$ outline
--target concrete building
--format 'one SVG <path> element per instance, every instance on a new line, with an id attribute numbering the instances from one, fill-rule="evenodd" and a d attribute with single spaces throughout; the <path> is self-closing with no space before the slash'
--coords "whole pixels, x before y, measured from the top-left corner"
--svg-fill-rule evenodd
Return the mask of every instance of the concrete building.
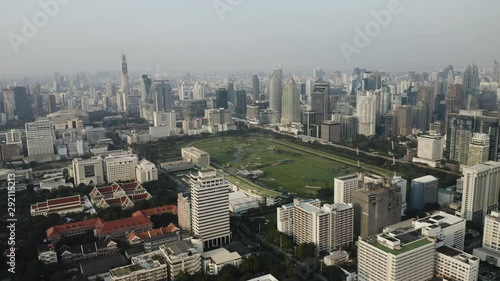
<path id="1" fill-rule="evenodd" d="M 437 203 L 438 185 L 438 179 L 433 176 L 428 175 L 423 177 L 417 178 L 412 180 L 411 184 L 410 205 L 411 209 L 421 210 L 425 209 L 426 204 L 430 204 Z"/>
<path id="2" fill-rule="evenodd" d="M 477 257 L 451 247 L 445 246 L 441 246 L 436 249 L 436 259 L 435 263 L 436 277 L 443 278 L 446 280 L 467 281 L 474 281 L 478 280 L 479 274 L 479 258 Z"/>
<path id="3" fill-rule="evenodd" d="M 360 186 L 360 179 L 358 174 L 353 174 L 335 178 L 334 179 L 334 203 L 344 203 L 346 204 L 351 203 L 351 197 L 352 191 Z"/>
<path id="4" fill-rule="evenodd" d="M 208 120 L 208 124 L 207 128 L 209 133 L 215 134 L 215 133 L 228 131 L 237 129 L 233 123 L 232 118 L 232 114 L 231 110 L 227 109 L 206 109 L 205 112 L 205 116 Z"/>
<path id="5" fill-rule="evenodd" d="M 474 249 L 473 254 L 478 257 L 483 261 L 486 261 L 499 267 L 500 267 L 500 212 L 496 211 L 492 211 L 490 215 L 486 215 L 484 223 L 484 227 L 482 247 Z"/>
<path id="6" fill-rule="evenodd" d="M 45 244 L 41 245 L 38 245 L 37 249 L 38 251 L 38 260 L 44 264 L 48 265 L 49 264 L 57 263 L 58 262 L 57 255 L 54 244 Z"/>
<path id="7" fill-rule="evenodd" d="M 278 281 L 278 279 L 273 276 L 274 275 L 268 274 L 266 275 L 265 275 L 255 278 L 247 280 L 248 281 Z"/>
<path id="8" fill-rule="evenodd" d="M 321 123 L 321 135 L 320 133 L 321 139 L 334 143 L 339 143 L 341 140 L 341 125 L 339 122 L 331 121 L 325 121 Z"/>
<path id="9" fill-rule="evenodd" d="M 373 92 L 369 91 L 358 91 L 356 98 L 356 115 L 358 118 L 358 134 L 369 136 L 374 136 L 376 132 L 377 110 L 377 103 L 378 105 L 377 96 Z"/>
<path id="10" fill-rule="evenodd" d="M 155 165 L 151 162 L 145 159 L 143 159 L 137 164 L 136 169 L 136 178 L 139 183 L 142 184 L 146 182 L 154 181 L 158 180 L 158 171 Z"/>
<path id="11" fill-rule="evenodd" d="M 300 94 L 299 89 L 293 78 L 290 78 L 285 85 L 283 94 L 281 110 L 282 114 L 281 120 L 281 124 L 286 125 L 290 125 L 293 123 L 301 123 L 300 98 Z"/>
<path id="12" fill-rule="evenodd" d="M 294 207 L 301 204 L 306 203 L 319 208 L 321 207 L 321 201 L 318 199 L 302 199 L 296 198 L 292 203 L 286 204 L 281 206 L 277 208 L 277 230 L 289 236 L 293 236 L 293 227 Z"/>
<path id="13" fill-rule="evenodd" d="M 54 154 L 54 145 L 56 137 L 55 136 L 54 125 L 52 121 L 46 120 L 38 120 L 40 121 L 30 122 L 25 124 L 26 136 L 26 143 L 29 157 L 36 156 L 45 156 Z"/>
<path id="14" fill-rule="evenodd" d="M 104 162 L 105 174 L 107 182 L 109 183 L 121 181 L 127 181 L 136 180 L 136 171 L 135 171 L 138 159 L 136 155 L 130 154 L 124 154 L 122 155 L 110 155 L 104 158 Z"/>
<path id="15" fill-rule="evenodd" d="M 427 164 L 432 167 L 437 167 L 439 163 L 435 163 L 443 159 L 444 144 L 444 140 L 443 136 L 435 134 L 429 134 L 425 135 L 418 136 L 417 157 L 413 158 L 413 162 L 422 163 Z"/>
<path id="16" fill-rule="evenodd" d="M 189 178 L 191 189 L 191 208 L 192 230 L 193 235 L 198 238 L 203 240 L 205 248 L 219 247 L 230 242 L 231 232 L 230 234 L 229 211 L 229 186 L 223 174 L 210 167 L 200 169 L 197 174 L 190 174 Z"/>
<path id="17" fill-rule="evenodd" d="M 269 109 L 275 112 L 279 112 L 281 111 L 282 103 L 283 89 L 283 85 L 282 70 L 281 65 L 278 65 L 271 76 L 269 86 Z"/>
<path id="18" fill-rule="evenodd" d="M 242 260 L 241 256 L 236 252 L 230 252 L 224 248 L 220 248 L 202 253 L 202 261 L 204 273 L 208 275 L 216 275 L 220 272 L 223 267 L 227 265 L 231 265 L 237 267 L 241 264 Z"/>
<path id="19" fill-rule="evenodd" d="M 471 220 L 482 223 L 486 214 L 498 208 L 498 195 L 500 191 L 500 162 L 490 161 L 470 167 L 464 168 L 463 173 L 463 187 L 462 207 L 460 213 L 461 217 L 467 220 Z"/>
<path id="20" fill-rule="evenodd" d="M 395 121 L 396 128 L 396 133 L 397 135 L 406 136 L 412 134 L 413 124 L 413 109 L 411 106 L 403 105 L 396 108 L 396 123 Z"/>
<path id="21" fill-rule="evenodd" d="M 103 159 L 99 156 L 95 156 L 88 159 L 74 158 L 72 161 L 73 174 L 75 182 L 75 185 L 85 184 L 86 185 L 94 184 L 95 185 L 100 185 L 104 184 Z"/>
<path id="22" fill-rule="evenodd" d="M 389 234 L 382 234 L 375 237 L 359 238 L 358 243 L 358 281 L 426 281 L 430 280 L 434 277 L 435 259 L 435 242 L 428 238 L 420 236 L 418 233 L 404 233 L 399 235 Z"/>
<path id="23" fill-rule="evenodd" d="M 193 164 L 199 167 L 206 167 L 210 165 L 210 155 L 206 152 L 202 150 L 198 149 L 194 147 L 186 147 L 181 149 L 181 153 L 183 160 Z"/>
<path id="24" fill-rule="evenodd" d="M 117 281 L 142 280 L 155 281 L 166 280 L 168 276 L 168 268 L 167 263 L 164 258 L 160 253 L 155 252 L 133 257 L 131 258 L 132 264 L 121 267 L 115 268 L 110 270 L 110 281 Z"/>
<path id="25" fill-rule="evenodd" d="M 407 201 L 407 180 L 395 174 L 394 177 L 391 178 L 391 184 L 395 184 L 395 185 L 399 186 L 401 195 L 401 216 L 404 216 L 406 212 L 408 206 Z"/>
<path id="26" fill-rule="evenodd" d="M 191 274 L 195 274 L 201 270 L 201 254 L 190 242 L 186 240 L 181 241 L 168 243 L 160 246 L 160 251 L 165 258 L 167 262 L 168 266 L 168 276 L 171 280 L 175 280 L 176 276 L 182 272 L 185 272 Z"/>
<path id="27" fill-rule="evenodd" d="M 353 228 L 354 212 L 351 204 L 337 203 L 331 205 L 325 204 L 322 209 L 306 203 L 294 205 L 293 224 L 293 239 L 297 244 L 308 243 L 314 243 L 317 247 L 318 251 L 322 251 L 331 252 L 336 249 L 350 245 L 353 241 Z"/>
<path id="28" fill-rule="evenodd" d="M 472 166 L 483 163 L 488 161 L 489 155 L 490 143 L 490 139 L 489 135 L 481 133 L 474 133 L 471 140 L 469 147 L 468 166 Z"/>
<path id="29" fill-rule="evenodd" d="M 354 230 L 355 236 L 369 237 L 381 233 L 383 228 L 401 221 L 401 191 L 399 186 L 394 184 L 390 184 L 388 178 L 383 178 L 384 183 L 377 183 L 373 182 L 365 183 L 359 188 L 353 190 L 351 199 L 354 208 L 355 216 Z"/>
<path id="30" fill-rule="evenodd" d="M 191 197 L 189 193 L 180 193 L 179 192 L 177 201 L 178 219 L 178 224 L 180 228 L 184 230 L 191 231 Z"/>

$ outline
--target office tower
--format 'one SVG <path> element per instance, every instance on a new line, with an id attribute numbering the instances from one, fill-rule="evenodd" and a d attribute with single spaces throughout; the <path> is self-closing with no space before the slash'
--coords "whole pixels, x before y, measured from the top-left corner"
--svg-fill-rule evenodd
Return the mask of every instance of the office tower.
<path id="1" fill-rule="evenodd" d="M 235 94 L 235 102 L 234 106 L 236 114 L 240 116 L 244 116 L 246 115 L 247 105 L 247 95 L 245 90 L 237 90 Z"/>
<path id="2" fill-rule="evenodd" d="M 314 79 L 318 80 L 323 79 L 324 79 L 325 73 L 320 67 L 318 67 L 313 70 L 313 75 Z"/>
<path id="3" fill-rule="evenodd" d="M 430 280 L 434 277 L 435 261 L 435 241 L 421 235 L 417 232 L 409 232 L 411 233 L 393 234 L 381 234 L 374 237 L 360 237 L 358 241 L 358 281 L 425 281 Z"/>
<path id="4" fill-rule="evenodd" d="M 193 99 L 196 100 L 200 100 L 205 99 L 205 89 L 203 85 L 199 82 L 197 81 L 194 85 L 193 95 Z"/>
<path id="5" fill-rule="evenodd" d="M 321 123 L 320 138 L 327 141 L 334 143 L 340 143 L 341 139 L 341 125 L 339 122 L 335 121 L 325 121 Z"/>
<path id="6" fill-rule="evenodd" d="M 189 117 L 190 118 L 199 118 L 204 117 L 205 111 L 207 108 L 207 100 L 182 100 L 184 101 L 180 101 L 180 102 L 182 109 L 182 116 L 185 118 Z"/>
<path id="7" fill-rule="evenodd" d="M 351 197 L 352 191 L 360 186 L 360 180 L 358 174 L 353 174 L 335 178 L 334 179 L 334 203 L 343 203 L 347 204 L 352 202 Z"/>
<path id="8" fill-rule="evenodd" d="M 466 69 L 463 76 L 464 82 L 464 87 L 466 91 L 473 91 L 477 90 L 480 84 L 479 71 L 477 66 L 472 62 L 471 63 Z"/>
<path id="9" fill-rule="evenodd" d="M 193 235 L 203 241 L 204 249 L 216 247 L 219 247 L 230 242 L 229 201 L 229 186 L 223 174 L 210 167 L 200 169 L 197 174 L 190 174 L 191 200 L 191 208 L 192 230 Z"/>
<path id="10" fill-rule="evenodd" d="M 309 204 L 320 209 L 321 205 L 321 201 L 318 199 L 304 199 L 294 198 L 293 202 L 288 204 L 283 205 L 277 208 L 277 230 L 289 236 L 293 236 L 293 226 L 294 210 L 294 206 L 296 206 L 305 203 Z"/>
<path id="11" fill-rule="evenodd" d="M 227 88 L 227 100 L 232 103 L 236 102 L 235 101 L 235 89 L 233 80 L 229 79 L 227 85 L 226 90 Z"/>
<path id="12" fill-rule="evenodd" d="M 282 77 L 282 70 L 281 65 L 278 65 L 271 76 L 270 80 L 269 89 L 269 109 L 272 111 L 276 112 L 280 112 L 282 105 L 283 86 Z"/>
<path id="13" fill-rule="evenodd" d="M 418 101 L 413 111 L 414 112 L 414 116 L 413 121 L 414 127 L 422 132 L 424 132 L 428 131 L 429 127 L 429 110 L 428 106 L 425 102 L 421 101 Z"/>
<path id="14" fill-rule="evenodd" d="M 124 92 L 119 91 L 116 95 L 117 110 L 121 112 L 127 112 L 127 94 Z M 88 98 L 86 97 L 82 97 L 81 101 L 82 109 L 83 110 L 85 111 L 88 110 L 89 104 Z"/>
<path id="15" fill-rule="evenodd" d="M 410 106 L 405 105 L 397 107 L 396 112 L 396 133 L 397 135 L 406 136 L 412 134 L 413 120 L 413 108 Z"/>
<path id="16" fill-rule="evenodd" d="M 498 207 L 498 198 L 500 190 L 500 162 L 489 161 L 484 163 L 469 167 L 463 169 L 463 193 L 461 213 L 461 217 L 466 220 L 470 220 L 482 223 L 485 215 Z"/>
<path id="17" fill-rule="evenodd" d="M 358 117 L 356 116 L 349 116 L 343 115 L 340 120 L 341 126 L 341 140 L 346 141 L 350 141 L 354 139 L 357 135 L 358 131 Z"/>
<path id="18" fill-rule="evenodd" d="M 430 123 L 429 130 L 430 131 L 431 131 L 438 135 L 443 135 L 444 133 L 444 129 L 443 125 L 444 125 L 442 121 L 436 121 L 432 123 Z"/>
<path id="19" fill-rule="evenodd" d="M 136 178 L 138 183 L 142 184 L 147 182 L 154 181 L 158 180 L 158 170 L 155 165 L 151 162 L 145 159 L 144 159 L 140 161 L 139 162 L 136 167 Z"/>
<path id="20" fill-rule="evenodd" d="M 48 96 L 48 114 L 53 113 L 58 111 L 56 101 L 56 96 L 52 94 Z"/>
<path id="21" fill-rule="evenodd" d="M 179 193 L 178 195 L 177 204 L 177 208 L 178 224 L 181 229 L 186 230 L 190 232 L 191 230 L 191 194 L 189 193 Z"/>
<path id="22" fill-rule="evenodd" d="M 216 91 L 217 109 L 228 109 L 228 91 L 224 88 L 220 88 Z"/>
<path id="23" fill-rule="evenodd" d="M 436 98 L 437 94 L 437 90 L 436 88 L 438 84 L 439 83 L 435 82 L 432 84 L 435 86 L 419 86 L 417 92 L 417 99 L 416 103 L 411 105 L 415 105 L 420 101 L 424 102 L 427 106 L 428 110 L 428 118 L 429 122 L 433 121 L 433 114 L 435 110 Z"/>
<path id="24" fill-rule="evenodd" d="M 376 122 L 377 116 L 376 109 L 378 104 L 376 95 L 369 91 L 358 91 L 356 97 L 356 115 L 358 118 L 358 134 L 369 136 L 374 136 L 376 132 Z"/>
<path id="25" fill-rule="evenodd" d="M 34 113 L 36 117 L 45 117 L 47 113 L 46 112 L 44 106 L 44 100 L 43 95 L 37 94 L 39 95 L 34 95 Z"/>
<path id="26" fill-rule="evenodd" d="M 499 236 L 500 228 L 500 211 L 492 211 L 491 214 L 485 216 L 482 246 L 481 248 L 475 248 L 473 251 L 473 255 L 479 257 L 482 261 L 486 261 L 499 267 L 500 267 L 500 234 Z"/>
<path id="27" fill-rule="evenodd" d="M 367 182 L 361 180 L 362 184 L 360 188 L 352 190 L 351 199 L 355 213 L 355 221 L 354 230 L 356 236 L 368 237 L 380 233 L 384 227 L 397 223 L 401 221 L 401 191 L 399 186 L 390 183 L 390 179 L 383 177 L 383 183 Z"/>
<path id="28" fill-rule="evenodd" d="M 20 122 L 29 122 L 34 121 L 33 109 L 32 108 L 31 103 L 28 96 L 27 89 L 23 87 L 18 86 L 13 88 L 14 102 L 15 103 L 14 110 L 14 114 L 18 116 L 17 117 Z M 55 99 L 54 102 L 55 104 Z"/>
<path id="29" fill-rule="evenodd" d="M 29 157 L 36 156 L 45 156 L 54 154 L 54 144 L 56 137 L 55 138 L 54 126 L 53 122 L 48 120 L 38 120 L 38 121 L 27 123 L 25 125 L 27 148 Z"/>
<path id="30" fill-rule="evenodd" d="M 252 75 L 252 102 L 254 103 L 259 100 L 260 94 L 260 82 L 258 77 L 257 74 L 253 74 L 255 75 Z"/>
<path id="31" fill-rule="evenodd" d="M 125 54 L 121 54 L 121 92 L 127 94 L 129 93 L 129 83 L 128 70 L 126 56 Z"/>
<path id="32" fill-rule="evenodd" d="M 436 262 L 435 267 L 436 273 L 436 277 L 441 278 L 444 280 L 471 281 L 478 280 L 480 262 L 477 257 L 469 254 L 457 249 L 447 246 L 442 246 L 437 248 L 436 249 Z"/>
<path id="33" fill-rule="evenodd" d="M 443 159 L 444 137 L 435 133 L 432 130 L 429 134 L 421 135 L 417 138 L 417 157 L 413 158 L 413 162 L 422 163 L 427 164 L 432 167 L 437 167 L 438 163 L 437 162 Z"/>
<path id="34" fill-rule="evenodd" d="M 299 89 L 293 78 L 290 78 L 286 83 L 284 87 L 283 94 L 281 111 L 282 115 L 281 120 L 281 124 L 287 125 L 291 125 L 293 123 L 301 123 L 300 96 Z"/>
<path id="35" fill-rule="evenodd" d="M 331 120 L 330 111 L 331 113 L 330 106 L 330 83 L 322 80 L 317 80 L 314 84 L 313 94 L 311 93 L 312 102 L 312 106 L 311 110 L 317 113 L 317 121 L 326 121 Z M 316 96 L 317 101 L 314 101 L 315 96 L 314 93 Z M 319 93 L 318 95 L 315 93 Z"/>
<path id="36" fill-rule="evenodd" d="M 165 112 L 159 112 L 155 111 L 154 113 L 153 111 L 153 124 L 155 127 L 162 126 L 167 126 L 171 129 L 174 130 L 176 127 L 176 115 L 175 111 Z"/>
<path id="37" fill-rule="evenodd" d="M 138 160 L 137 156 L 132 154 L 124 154 L 120 155 L 111 155 L 104 158 L 104 164 L 106 179 L 108 183 L 123 181 L 130 181 L 136 179 L 136 174 L 135 170 Z"/>
<path id="38" fill-rule="evenodd" d="M 188 100 L 193 98 L 193 88 L 186 82 L 182 82 L 179 88 L 179 99 L 182 100 Z"/>
<path id="39" fill-rule="evenodd" d="M 311 93 L 313 92 L 314 88 L 314 84 L 315 80 L 313 79 L 308 79 L 306 82 L 306 88 L 307 110 L 311 110 L 311 102 L 310 104 L 311 98 Z"/>
<path id="40" fill-rule="evenodd" d="M 429 175 L 414 179 L 413 179 L 411 183 L 410 208 L 416 210 L 424 210 L 427 204 L 432 204 L 437 203 L 438 183 L 438 179 L 432 176 Z"/>
<path id="41" fill-rule="evenodd" d="M 474 133 L 471 140 L 469 147 L 468 166 L 472 166 L 483 163 L 487 161 L 489 157 L 490 139 L 489 135 L 481 133 Z"/>
<path id="42" fill-rule="evenodd" d="M 83 185 L 94 185 L 98 186 L 105 183 L 104 178 L 103 166 L 103 162 L 100 156 L 95 156 L 88 159 L 74 158 L 72 161 L 72 167 L 75 185 L 85 184 Z"/>
<path id="43" fill-rule="evenodd" d="M 159 112 L 166 111 L 164 112 L 172 111 L 173 107 L 173 100 L 172 89 L 170 84 L 168 80 L 155 80 L 153 85 L 154 105 L 155 105 L 154 110 Z"/>
<path id="44" fill-rule="evenodd" d="M 208 120 L 208 124 L 207 128 L 209 133 L 214 133 L 227 131 L 236 129 L 236 126 L 233 124 L 231 111 L 227 109 L 206 109 L 205 112 L 205 116 Z"/>
<path id="45" fill-rule="evenodd" d="M 319 208 L 307 203 L 304 203 L 294 206 L 293 215 L 293 239 L 297 244 L 308 243 L 314 243 L 317 247 L 317 251 L 323 251 L 330 252 L 336 249 L 347 246 L 353 242 L 353 209 L 351 204 L 336 203 L 334 204 L 326 204 Z"/>
<path id="46" fill-rule="evenodd" d="M 401 216 L 404 216 L 406 212 L 407 208 L 407 180 L 401 177 L 396 175 L 396 172 L 389 182 L 393 185 L 397 185 L 400 189 L 401 197 Z"/>
<path id="47" fill-rule="evenodd" d="M 151 103 L 155 100 L 151 97 L 152 83 L 151 77 L 150 79 L 148 75 L 142 75 L 141 78 L 140 82 L 141 92 L 141 100 L 143 103 L 145 102 Z"/>
<path id="48" fill-rule="evenodd" d="M 500 66 L 499 62 L 495 60 L 494 62 L 493 79 L 492 78 L 493 82 L 495 82 L 500 83 Z"/>

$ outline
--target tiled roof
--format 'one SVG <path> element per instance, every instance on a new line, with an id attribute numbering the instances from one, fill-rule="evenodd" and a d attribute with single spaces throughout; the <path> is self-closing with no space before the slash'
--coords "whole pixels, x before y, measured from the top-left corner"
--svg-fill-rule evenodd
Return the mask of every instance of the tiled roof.
<path id="1" fill-rule="evenodd" d="M 138 216 L 116 220 L 102 223 L 103 224 L 96 224 L 97 231 L 100 235 L 117 232 L 123 230 L 147 226 L 149 225 L 152 226 L 153 224 L 149 219 L 143 216 Z"/>
<path id="2" fill-rule="evenodd" d="M 140 210 L 133 213 L 132 216 L 138 216 L 142 215 L 148 217 L 155 215 L 165 214 L 166 213 L 177 214 L 177 206 L 175 205 L 165 205 L 163 206 L 158 207 L 142 210 Z"/>
<path id="3" fill-rule="evenodd" d="M 94 228 L 96 224 L 105 222 L 104 221 L 103 219 L 98 218 L 96 219 L 86 220 L 82 221 L 65 224 L 53 226 L 46 230 L 47 238 L 51 238 L 60 236 L 64 234 L 65 232 L 70 231 L 87 228 L 90 229 Z"/>

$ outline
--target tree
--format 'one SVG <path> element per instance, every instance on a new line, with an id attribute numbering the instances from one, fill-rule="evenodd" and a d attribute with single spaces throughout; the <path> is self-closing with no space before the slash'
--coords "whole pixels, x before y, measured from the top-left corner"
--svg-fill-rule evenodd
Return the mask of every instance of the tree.
<path id="1" fill-rule="evenodd" d="M 302 259 L 310 257 L 315 257 L 316 255 L 316 245 L 313 243 L 302 243 L 297 246 L 297 252 L 296 254 L 298 258 Z"/>

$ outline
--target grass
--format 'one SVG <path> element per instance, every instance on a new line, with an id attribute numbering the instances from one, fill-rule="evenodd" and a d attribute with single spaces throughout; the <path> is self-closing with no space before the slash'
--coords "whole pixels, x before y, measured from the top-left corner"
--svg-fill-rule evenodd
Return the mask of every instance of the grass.
<path id="1" fill-rule="evenodd" d="M 398 255 L 412 250 L 423 246 L 432 243 L 427 238 L 423 238 L 423 239 L 403 245 L 401 250 L 393 250 L 383 245 L 378 242 L 373 243 L 372 245 L 379 249 L 391 254 L 396 255 Z"/>
<path id="2" fill-rule="evenodd" d="M 316 190 L 322 187 L 333 187 L 333 181 L 335 177 L 341 176 L 353 173 L 357 171 L 357 167 L 322 157 L 318 157 L 318 155 L 266 139 L 260 139 L 248 137 L 244 138 L 215 138 L 195 143 L 194 146 L 209 153 L 212 161 L 218 164 L 233 174 L 239 169 L 253 170 L 259 169 L 265 172 L 265 176 L 258 182 L 266 188 L 273 189 L 277 191 L 295 193 L 301 195 L 310 195 L 315 196 Z M 246 181 L 251 184 L 256 185 L 251 182 Z"/>

